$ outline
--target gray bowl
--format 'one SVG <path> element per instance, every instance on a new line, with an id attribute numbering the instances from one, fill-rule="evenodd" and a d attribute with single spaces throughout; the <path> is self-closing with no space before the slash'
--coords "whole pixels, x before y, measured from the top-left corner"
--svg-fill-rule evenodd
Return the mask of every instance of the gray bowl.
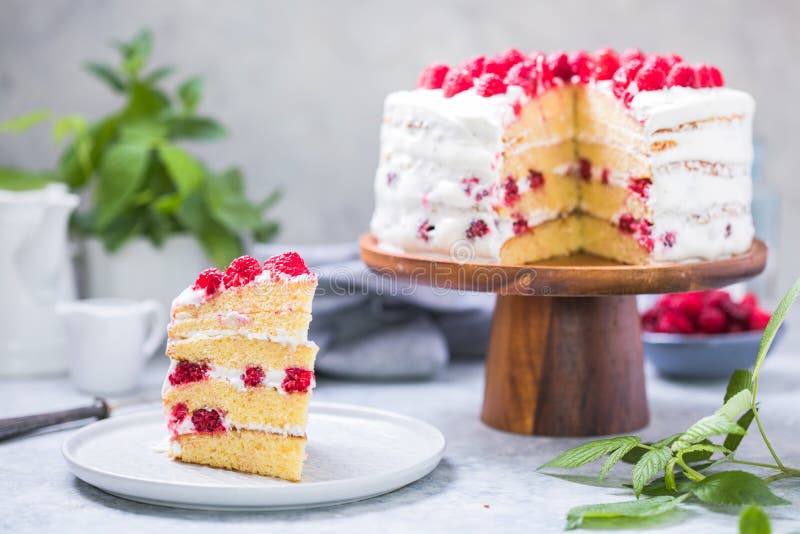
<path id="1" fill-rule="evenodd" d="M 734 370 L 751 368 L 755 362 L 763 331 L 749 331 L 738 333 L 710 334 L 677 334 L 646 332 L 642 333 L 645 356 L 661 374 L 672 377 L 687 378 L 728 378 Z M 779 330 L 772 345 L 773 349 L 785 332 L 785 324 Z"/>

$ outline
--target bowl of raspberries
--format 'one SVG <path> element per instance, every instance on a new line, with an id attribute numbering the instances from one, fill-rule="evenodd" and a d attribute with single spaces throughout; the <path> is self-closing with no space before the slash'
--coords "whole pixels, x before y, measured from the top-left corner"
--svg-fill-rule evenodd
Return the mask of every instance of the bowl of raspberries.
<path id="1" fill-rule="evenodd" d="M 662 374 L 675 377 L 710 378 L 728 378 L 733 370 L 750 367 L 756 356 L 763 331 L 771 317 L 770 313 L 761 307 L 755 294 L 747 293 L 738 301 L 726 290 L 706 291 L 663 295 L 641 315 L 642 337 L 646 357 Z"/>

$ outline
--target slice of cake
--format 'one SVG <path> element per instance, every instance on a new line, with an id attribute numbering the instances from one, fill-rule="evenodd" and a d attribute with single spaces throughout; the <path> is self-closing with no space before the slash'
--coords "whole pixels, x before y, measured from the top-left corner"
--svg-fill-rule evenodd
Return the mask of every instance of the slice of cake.
<path id="1" fill-rule="evenodd" d="M 376 205 L 370 229 L 384 249 L 446 256 L 462 260 L 513 263 L 525 263 L 581 251 L 632 264 L 718 258 L 744 252 L 750 247 L 754 233 L 750 210 L 753 100 L 748 94 L 724 87 L 719 69 L 704 65 L 689 66 L 678 55 L 645 55 L 640 50 L 583 52 L 524 55 L 515 49 L 490 57 L 476 57 L 459 66 L 431 65 L 423 71 L 416 90 L 391 93 L 385 103 L 379 167 L 375 177 Z"/>
<path id="2" fill-rule="evenodd" d="M 193 285 L 184 290 L 173 302 L 168 333 L 167 355 L 172 359 L 162 394 L 171 440 L 170 456 L 182 461 L 300 481 L 305 454 L 307 410 L 315 382 L 313 369 L 317 346 L 307 338 L 313 296 L 317 285 L 317 276 L 309 272 L 298 253 L 291 252 L 270 258 L 263 265 L 248 255 L 234 260 L 224 273 L 216 269 L 202 271 Z"/>

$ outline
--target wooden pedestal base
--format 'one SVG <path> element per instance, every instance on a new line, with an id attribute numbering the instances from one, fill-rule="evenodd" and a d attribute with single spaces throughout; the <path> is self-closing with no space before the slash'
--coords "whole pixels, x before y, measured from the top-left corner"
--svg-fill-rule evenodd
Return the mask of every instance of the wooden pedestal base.
<path id="1" fill-rule="evenodd" d="M 482 420 L 491 427 L 516 433 L 561 436 L 600 435 L 630 432 L 646 426 L 648 419 L 639 319 L 634 296 L 574 297 L 542 297 L 498 294 L 487 360 L 486 381 Z"/>

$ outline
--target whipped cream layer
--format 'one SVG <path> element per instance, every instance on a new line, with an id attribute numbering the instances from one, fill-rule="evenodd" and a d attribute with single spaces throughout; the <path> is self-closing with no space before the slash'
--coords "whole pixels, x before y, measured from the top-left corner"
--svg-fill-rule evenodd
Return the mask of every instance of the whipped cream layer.
<path id="1" fill-rule="evenodd" d="M 305 437 L 305 428 L 300 425 L 287 425 L 282 427 L 265 424 L 263 425 L 249 425 L 239 424 L 226 415 L 221 418 L 222 423 L 226 432 L 233 430 L 248 430 L 257 431 L 285 436 Z M 193 423 L 191 416 L 187 416 L 183 420 L 176 424 L 170 425 L 170 432 L 173 437 L 185 434 L 198 433 Z"/>
<path id="2" fill-rule="evenodd" d="M 243 378 L 244 370 L 230 368 L 209 363 L 208 368 L 205 374 L 207 380 L 214 380 L 223 381 L 230 384 L 239 390 L 244 391 L 248 390 Z M 261 385 L 264 387 L 273 388 L 282 394 L 286 394 L 282 384 L 286 377 L 286 373 L 285 369 L 266 369 L 264 378 Z M 162 386 L 162 397 L 169 390 L 175 387 L 181 387 L 171 385 L 169 378 L 173 373 L 180 361 L 171 359 L 169 368 Z M 310 386 L 308 388 L 309 392 L 316 387 L 316 381 L 312 378 Z"/>

